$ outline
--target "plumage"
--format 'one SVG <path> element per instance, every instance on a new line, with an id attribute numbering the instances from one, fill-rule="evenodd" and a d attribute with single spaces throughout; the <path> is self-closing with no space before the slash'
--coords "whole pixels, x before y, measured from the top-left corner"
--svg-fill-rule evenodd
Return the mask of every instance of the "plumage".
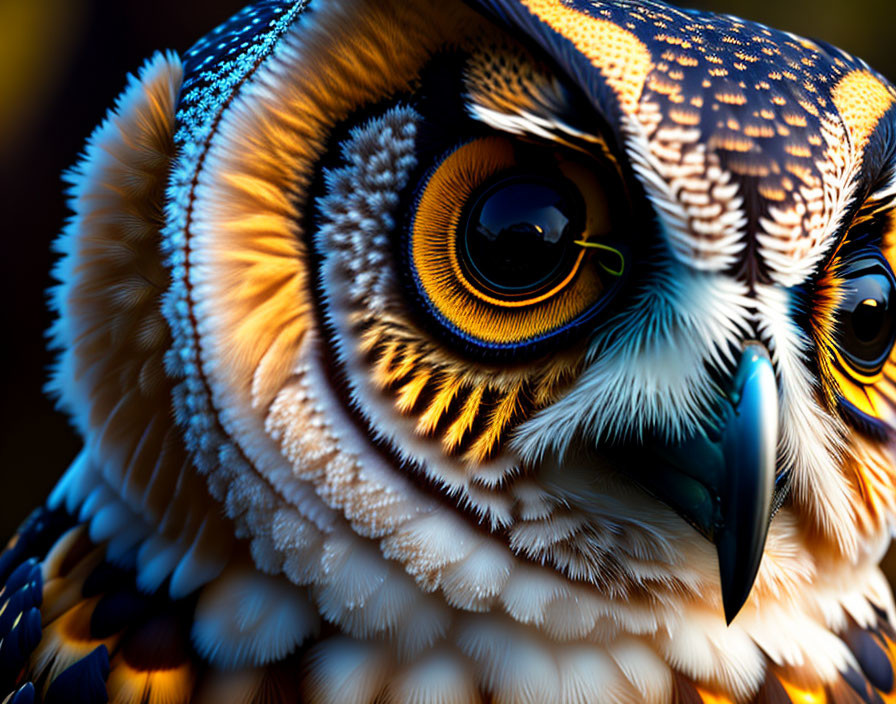
<path id="1" fill-rule="evenodd" d="M 896 696 L 896 609 L 879 565 L 896 518 L 896 275 L 896 89 L 859 59 L 826 45 L 731 17 L 681 10 L 653 0 L 260 0 L 182 53 L 157 53 L 133 76 L 67 177 L 72 217 L 58 241 L 52 343 L 59 356 L 49 387 L 84 438 L 84 449 L 0 557 L 0 697 L 3 702 L 411 704 L 632 702 L 691 704 L 888 702 Z"/>

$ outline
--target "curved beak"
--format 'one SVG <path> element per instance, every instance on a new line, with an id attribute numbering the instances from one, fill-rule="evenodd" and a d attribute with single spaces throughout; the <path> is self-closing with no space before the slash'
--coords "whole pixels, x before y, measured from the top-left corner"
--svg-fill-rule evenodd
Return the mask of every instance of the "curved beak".
<path id="1" fill-rule="evenodd" d="M 675 510 L 716 546 L 725 616 L 728 623 L 732 621 L 748 598 L 761 562 L 772 512 L 775 483 L 776 453 L 778 434 L 778 398 L 774 371 L 766 349 L 760 342 L 745 343 L 739 366 L 732 380 L 725 408 L 717 425 L 677 445 L 667 446 L 654 445 L 648 448 L 649 461 L 634 470 L 635 479 L 645 489 Z"/>

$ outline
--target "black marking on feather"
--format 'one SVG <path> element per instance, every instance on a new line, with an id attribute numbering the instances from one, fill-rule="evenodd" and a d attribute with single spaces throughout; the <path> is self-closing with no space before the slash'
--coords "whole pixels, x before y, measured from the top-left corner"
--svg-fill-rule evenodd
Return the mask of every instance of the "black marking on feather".
<path id="1" fill-rule="evenodd" d="M 105 704 L 108 700 L 106 681 L 110 672 L 110 667 L 108 651 L 105 645 L 101 645 L 88 655 L 69 667 L 50 683 L 43 704 Z"/>
<path id="2" fill-rule="evenodd" d="M 21 686 L 11 697 L 8 701 L 8 704 L 34 704 L 36 697 L 36 691 L 33 683 L 29 682 Z"/>
<path id="3" fill-rule="evenodd" d="M 34 511 L 23 523 L 0 557 L 0 580 L 3 584 L 0 594 L 0 697 L 14 694 L 24 703 L 30 696 L 23 680 L 24 670 L 29 658 L 42 637 L 40 606 L 42 602 L 43 583 L 40 562 L 57 540 L 74 522 L 64 511 L 52 511 L 43 507 Z"/>
<path id="4" fill-rule="evenodd" d="M 13 571 L 30 557 L 43 558 L 55 542 L 66 530 L 74 525 L 74 520 L 63 511 L 54 511 L 41 507 L 30 514 L 20 527 L 17 533 L 0 557 L 0 582 L 5 583 Z"/>
<path id="5" fill-rule="evenodd" d="M 861 627 L 853 622 L 841 636 L 842 639 L 853 653 L 864 674 L 872 685 L 883 692 L 891 692 L 894 686 L 894 672 L 886 646 L 883 640 L 872 632 Z"/>
<path id="6" fill-rule="evenodd" d="M 851 667 L 849 667 L 841 674 L 844 680 L 865 704 L 881 704 L 880 696 L 874 689 L 869 682 L 866 677 Z"/>

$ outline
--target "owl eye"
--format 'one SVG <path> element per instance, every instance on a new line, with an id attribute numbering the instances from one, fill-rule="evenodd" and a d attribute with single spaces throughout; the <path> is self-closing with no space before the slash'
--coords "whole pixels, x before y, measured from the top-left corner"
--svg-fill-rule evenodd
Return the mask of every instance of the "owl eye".
<path id="1" fill-rule="evenodd" d="M 578 191 L 565 179 L 552 183 L 534 174 L 501 177 L 481 189 L 463 223 L 457 240 L 459 261 L 466 277 L 488 295 L 509 299 L 530 298 L 554 288 L 569 276 L 575 266 L 578 248 L 574 242 L 584 229 L 585 205 Z"/>
<path id="2" fill-rule="evenodd" d="M 866 255 L 854 258 L 846 263 L 842 274 L 846 280 L 843 299 L 840 306 L 839 347 L 846 360 L 860 372 L 867 375 L 877 374 L 884 365 L 896 339 L 896 283 L 891 269 L 882 258 L 876 255 Z"/>
<path id="3" fill-rule="evenodd" d="M 407 230 L 406 256 L 412 297 L 448 336 L 483 350 L 532 350 L 544 341 L 583 327 L 615 297 L 627 270 L 625 242 L 620 238 L 617 213 L 619 178 L 609 165 L 579 160 L 500 137 L 486 137 L 466 142 L 447 154 L 421 181 Z"/>

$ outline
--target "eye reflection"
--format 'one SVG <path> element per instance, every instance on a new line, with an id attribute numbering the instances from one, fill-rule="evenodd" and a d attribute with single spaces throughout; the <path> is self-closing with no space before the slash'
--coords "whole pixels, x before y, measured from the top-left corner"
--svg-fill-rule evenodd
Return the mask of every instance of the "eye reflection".
<path id="1" fill-rule="evenodd" d="M 550 287 L 567 274 L 575 257 L 574 241 L 584 228 L 584 203 L 569 183 L 554 184 L 533 176 L 519 176 L 501 180 L 487 188 L 475 201 L 462 236 L 458 238 L 459 258 L 470 277 L 492 293 L 505 296 L 528 295 Z"/>
<path id="2" fill-rule="evenodd" d="M 896 285 L 893 274 L 884 261 L 877 256 L 869 255 L 848 261 L 845 267 L 846 284 L 840 310 L 839 343 L 842 352 L 848 361 L 864 374 L 877 374 L 886 361 L 896 339 Z"/>

